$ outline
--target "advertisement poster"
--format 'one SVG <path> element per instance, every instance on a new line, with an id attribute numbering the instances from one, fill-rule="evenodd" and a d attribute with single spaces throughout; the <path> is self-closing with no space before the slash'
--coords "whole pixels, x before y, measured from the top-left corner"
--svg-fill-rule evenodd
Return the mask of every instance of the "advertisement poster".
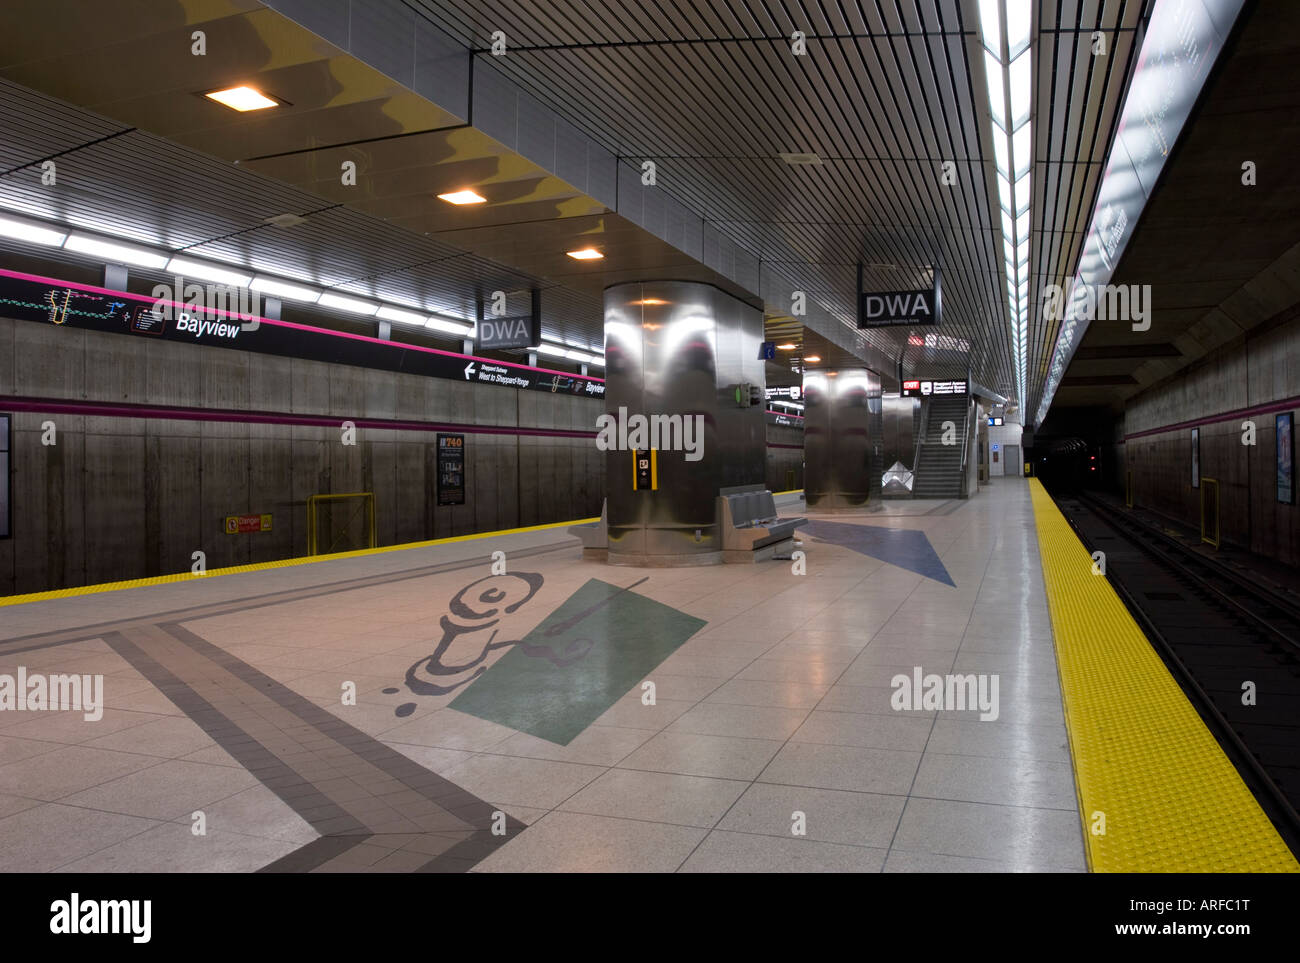
<path id="1" fill-rule="evenodd" d="M 1293 425 L 1293 413 L 1288 413 L 1276 415 L 1275 424 L 1277 478 L 1277 499 L 1279 503 L 1293 504 L 1295 495 L 1293 470 L 1294 454 Z"/>
<path id="2" fill-rule="evenodd" d="M 438 433 L 437 438 L 437 505 L 442 506 L 465 504 L 464 453 L 464 435 Z"/>
<path id="3" fill-rule="evenodd" d="M 12 534 L 11 526 L 12 518 L 10 500 L 10 470 L 11 416 L 7 414 L 0 414 L 0 538 L 9 538 Z"/>
<path id="4" fill-rule="evenodd" d="M 1194 489 L 1199 488 L 1200 477 L 1199 460 L 1199 428 L 1191 428 L 1191 484 Z"/>

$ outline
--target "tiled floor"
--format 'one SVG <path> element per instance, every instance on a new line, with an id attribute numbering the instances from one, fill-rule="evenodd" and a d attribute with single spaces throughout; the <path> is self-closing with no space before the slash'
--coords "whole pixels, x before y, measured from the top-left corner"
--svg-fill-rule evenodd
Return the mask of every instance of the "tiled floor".
<path id="1" fill-rule="evenodd" d="M 611 568 L 580 560 L 576 542 L 560 529 L 0 609 L 0 673 L 103 673 L 106 709 L 94 723 L 78 712 L 0 712 L 0 870 L 557 871 L 1082 871 L 1083 846 L 1029 496 L 1022 480 L 1006 478 L 967 502 L 889 502 L 884 512 L 832 522 L 923 532 L 953 584 L 922 560 L 918 572 L 864 553 L 880 543 L 915 545 L 916 538 L 805 539 L 807 574 L 794 575 L 788 562 L 667 570 Z M 893 677 L 924 673 L 985 674 L 998 680 L 998 718 L 980 722 L 978 710 L 891 708 Z M 625 677 L 628 650 L 650 659 L 645 679 Z M 490 575 L 488 555 L 504 550 L 509 575 Z"/>

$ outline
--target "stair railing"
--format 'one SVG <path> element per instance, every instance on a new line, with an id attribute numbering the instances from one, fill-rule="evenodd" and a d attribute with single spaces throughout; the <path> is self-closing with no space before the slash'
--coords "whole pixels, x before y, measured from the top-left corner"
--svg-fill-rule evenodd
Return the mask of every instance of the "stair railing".
<path id="1" fill-rule="evenodd" d="M 970 428 L 973 423 L 971 407 L 974 403 L 972 399 L 968 398 L 964 413 L 962 436 L 963 441 L 962 448 L 960 486 L 961 498 L 969 497 L 969 490 L 967 470 L 967 458 L 970 446 L 970 439 L 969 434 Z"/>

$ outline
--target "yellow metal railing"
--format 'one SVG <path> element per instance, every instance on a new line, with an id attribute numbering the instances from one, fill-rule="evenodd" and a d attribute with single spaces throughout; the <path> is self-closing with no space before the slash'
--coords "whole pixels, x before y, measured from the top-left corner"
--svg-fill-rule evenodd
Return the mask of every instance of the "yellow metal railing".
<path id="1" fill-rule="evenodd" d="M 350 492 L 352 493 L 320 494 L 309 496 L 307 503 L 307 555 L 312 556 L 321 554 L 318 549 L 318 507 L 321 502 L 330 502 L 354 499 L 359 499 L 360 503 L 341 530 L 345 535 L 350 528 L 352 520 L 364 509 L 366 514 L 368 547 L 377 548 L 375 518 L 375 500 L 373 492 Z M 336 547 L 336 539 L 324 554 L 334 553 Z"/>
<path id="2" fill-rule="evenodd" d="M 1201 478 L 1200 494 L 1201 536 L 1202 542 L 1210 544 L 1218 550 L 1220 544 L 1220 514 L 1219 481 L 1209 478 Z M 1207 506 L 1212 507 L 1213 533 L 1212 539 L 1207 532 Z"/>

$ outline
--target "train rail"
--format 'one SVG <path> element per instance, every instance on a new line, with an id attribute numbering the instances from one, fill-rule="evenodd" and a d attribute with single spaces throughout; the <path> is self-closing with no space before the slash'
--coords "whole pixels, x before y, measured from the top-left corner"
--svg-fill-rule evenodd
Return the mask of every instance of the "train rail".
<path id="1" fill-rule="evenodd" d="M 1054 493 L 1058 507 L 1091 552 L 1104 552 L 1106 575 L 1183 688 L 1293 852 L 1300 854 L 1300 606 L 1162 532 L 1129 512 L 1087 493 Z"/>

